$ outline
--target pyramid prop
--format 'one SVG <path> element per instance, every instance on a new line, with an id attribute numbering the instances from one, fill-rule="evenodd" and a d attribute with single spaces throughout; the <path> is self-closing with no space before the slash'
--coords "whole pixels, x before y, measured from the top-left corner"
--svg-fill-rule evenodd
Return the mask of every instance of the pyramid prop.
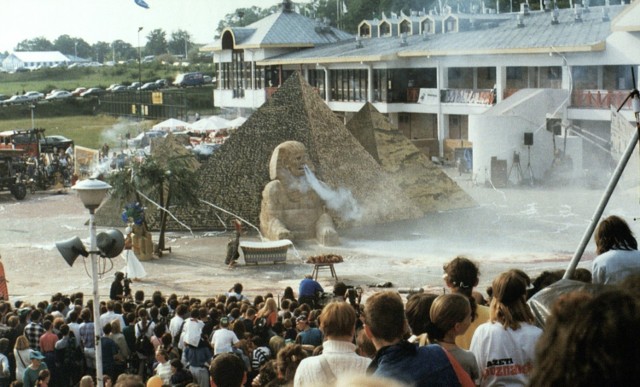
<path id="1" fill-rule="evenodd" d="M 471 197 L 465 192 L 421 151 L 381 113 L 371 103 L 366 103 L 360 111 L 347 123 L 346 127 L 379 164 L 392 176 L 395 183 L 424 213 L 470 207 L 476 205 Z"/>
<path id="2" fill-rule="evenodd" d="M 413 204 L 392 179 L 349 132 L 339 118 L 334 114 L 311 86 L 296 71 L 266 103 L 249 117 L 247 121 L 204 163 L 200 171 L 201 180 L 200 198 L 248 221 L 258 227 L 263 188 L 270 181 L 268 171 L 269 161 L 273 151 L 280 143 L 291 140 L 302 142 L 306 146 L 309 156 L 315 167 L 316 176 L 334 190 L 342 189 L 350 191 L 362 210 L 362 218 L 358 220 L 346 220 L 334 213 L 330 214 L 339 228 L 416 218 L 422 215 L 421 211 Z M 212 223 L 201 226 L 217 228 L 221 226 L 219 216 L 228 227 L 230 215 L 218 211 L 212 216 L 203 216 L 204 210 L 199 208 L 200 219 L 208 219 Z"/>

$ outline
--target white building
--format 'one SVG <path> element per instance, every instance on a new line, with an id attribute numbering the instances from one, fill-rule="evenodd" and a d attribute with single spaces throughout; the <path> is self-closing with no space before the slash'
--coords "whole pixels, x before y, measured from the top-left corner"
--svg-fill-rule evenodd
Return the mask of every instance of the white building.
<path id="1" fill-rule="evenodd" d="M 34 51 L 28 52 L 14 52 L 12 53 L 2 61 L 2 67 L 7 71 L 15 71 L 22 68 L 29 69 L 34 69 L 44 67 L 50 67 L 62 65 L 65 65 L 71 62 L 68 57 L 57 51 L 48 51 L 44 52 L 40 51 Z"/>
<path id="2" fill-rule="evenodd" d="M 356 40 L 327 29 L 335 39 L 306 45 L 286 40 L 303 33 L 270 34 L 284 14 L 291 16 L 290 1 L 284 1 L 282 10 L 243 29 L 227 28 L 219 40 L 204 49 L 213 52 L 219 80 L 215 94 L 215 106 L 255 109 L 264 103 L 288 74 L 297 70 L 315 87 L 331 109 L 346 120 L 368 101 L 385 114 L 418 146 L 430 155 L 455 161 L 465 148 L 473 147 L 473 174 L 480 183 L 498 173 L 495 161 L 503 161 L 502 178 L 513 180 L 512 174 L 505 175 L 519 158 L 523 170 L 530 163 L 533 176 L 540 178 L 549 172 L 555 156 L 570 157 L 573 174 L 580 175 L 588 168 L 608 162 L 611 156 L 606 150 L 610 136 L 611 106 L 618 108 L 633 88 L 632 68 L 637 75 L 640 62 L 640 8 L 639 3 L 556 10 L 530 10 L 524 5 L 520 12 L 497 14 L 492 10 L 471 14 L 411 14 L 360 23 Z M 628 100 L 621 110 L 629 121 L 635 120 Z M 307 33 L 322 31 L 323 27 L 307 23 Z"/>

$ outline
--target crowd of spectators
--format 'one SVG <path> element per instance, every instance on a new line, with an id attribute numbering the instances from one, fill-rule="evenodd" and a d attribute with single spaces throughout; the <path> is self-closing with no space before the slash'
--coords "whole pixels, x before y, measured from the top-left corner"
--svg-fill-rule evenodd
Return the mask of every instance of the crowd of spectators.
<path id="1" fill-rule="evenodd" d="M 92 316 L 93 304 L 80 293 L 68 295 L 56 294 L 49 300 L 34 304 L 0 302 L 0 386 L 94 386 L 96 373 L 94 322 L 98 322 L 102 330 L 100 341 L 104 386 L 175 386 L 179 387 L 242 386 L 404 386 L 460 386 L 635 385 L 635 365 L 640 359 L 640 341 L 632 333 L 640 324 L 640 261 L 633 266 L 626 254 L 621 254 L 624 265 L 614 262 L 610 255 L 606 266 L 599 257 L 593 263 L 602 284 L 598 292 L 573 291 L 558 296 L 544 325 L 535 318 L 527 300 L 562 277 L 556 273 L 545 272 L 532 281 L 522 270 L 514 269 L 498 274 L 486 293 L 488 300 L 476 290 L 480 274 L 478 263 L 459 256 L 444 265 L 444 282 L 448 290 L 443 294 L 415 293 L 405 299 L 397 292 L 389 290 L 372 291 L 361 304 L 362 294 L 337 282 L 330 297 L 308 292 L 308 288 L 324 291 L 311 277 L 301 281 L 297 299 L 292 287 L 281 294 L 246 296 L 239 282 L 226 293 L 205 299 L 155 292 L 148 298 L 139 290 L 133 296 L 100 302 L 101 316 Z M 615 250 L 633 251 L 638 248 L 632 233 L 624 231 L 625 222 L 618 217 L 604 220 L 596 233 L 597 246 L 608 246 L 600 254 Z M 590 271 L 579 268 L 572 279 L 591 283 Z M 620 240 L 606 236 L 613 223 Z"/>

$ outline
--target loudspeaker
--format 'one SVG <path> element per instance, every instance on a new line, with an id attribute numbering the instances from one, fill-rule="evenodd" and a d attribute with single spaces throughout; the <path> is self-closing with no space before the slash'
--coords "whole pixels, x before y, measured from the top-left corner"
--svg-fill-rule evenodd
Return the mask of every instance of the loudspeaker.
<path id="1" fill-rule="evenodd" d="M 525 132 L 524 135 L 524 145 L 528 146 L 532 146 L 534 141 L 533 138 L 533 133 L 531 132 Z"/>
<path id="2" fill-rule="evenodd" d="M 125 243 L 123 234 L 118 230 L 112 229 L 105 232 L 99 233 L 96 238 L 97 247 L 103 257 L 112 258 L 117 256 L 121 253 L 124 248 Z"/>
<path id="3" fill-rule="evenodd" d="M 70 239 L 63 241 L 54 243 L 58 250 L 70 267 L 72 266 L 77 257 L 80 255 L 87 257 L 88 253 L 79 237 L 77 236 Z"/>

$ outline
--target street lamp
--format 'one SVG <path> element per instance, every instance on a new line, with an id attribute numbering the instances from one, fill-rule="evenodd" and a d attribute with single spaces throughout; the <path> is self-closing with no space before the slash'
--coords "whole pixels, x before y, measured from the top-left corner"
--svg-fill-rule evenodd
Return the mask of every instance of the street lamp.
<path id="1" fill-rule="evenodd" d="M 139 84 L 138 89 L 139 115 L 139 120 L 141 123 L 142 119 L 142 110 L 141 91 L 141 84 L 142 86 L 141 77 L 141 65 L 142 59 L 141 55 L 140 34 L 140 33 L 143 29 L 143 27 L 139 27 L 138 30 L 138 40 L 139 62 Z"/>
<path id="2" fill-rule="evenodd" d="M 77 183 L 71 188 L 76 190 L 84 206 L 90 211 L 90 248 L 87 252 L 78 236 L 55 244 L 57 248 L 67 263 L 71 266 L 78 255 L 90 256 L 92 271 L 94 328 L 96 373 L 97 385 L 103 387 L 103 369 L 101 347 L 102 328 L 100 324 L 100 303 L 98 283 L 98 257 L 114 258 L 124 249 L 124 237 L 119 230 L 110 230 L 96 235 L 95 216 L 95 211 L 101 204 L 111 186 L 103 181 L 88 178 Z"/>

